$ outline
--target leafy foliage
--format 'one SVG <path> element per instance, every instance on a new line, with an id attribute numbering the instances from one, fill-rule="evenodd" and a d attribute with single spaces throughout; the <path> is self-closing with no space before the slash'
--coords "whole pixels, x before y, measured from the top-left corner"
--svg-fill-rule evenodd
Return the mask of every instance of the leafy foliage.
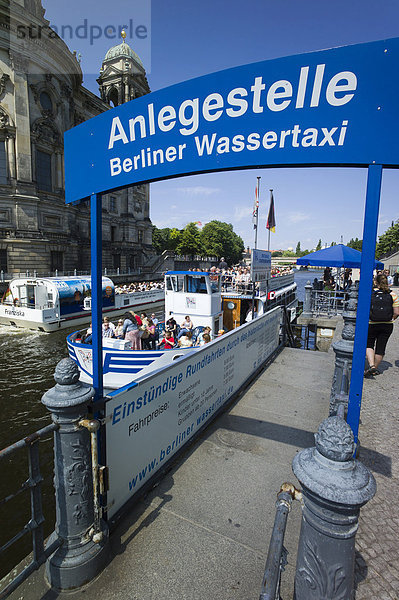
<path id="1" fill-rule="evenodd" d="M 399 220 L 392 223 L 385 233 L 379 236 L 379 240 L 377 244 L 376 251 L 376 256 L 380 257 L 386 254 L 399 250 Z"/>
<path id="2" fill-rule="evenodd" d="M 201 232 L 201 245 L 204 254 L 217 256 L 219 257 L 224 256 L 229 265 L 237 263 L 241 260 L 244 249 L 243 239 L 234 232 L 232 224 L 213 220 L 205 225 Z"/>
<path id="3" fill-rule="evenodd" d="M 242 258 L 242 254 L 244 251 L 244 244 L 242 239 L 233 230 L 233 225 L 215 220 L 206 224 L 200 232 L 195 222 L 188 223 L 183 230 L 166 228 L 160 229 L 155 226 L 153 230 L 153 243 L 155 251 L 159 254 L 166 250 L 171 250 L 181 254 L 195 255 L 224 257 L 229 264 L 234 264 L 239 262 Z"/>
<path id="4" fill-rule="evenodd" d="M 362 251 L 362 240 L 360 240 L 356 237 L 355 239 L 351 238 L 351 239 L 347 245 L 347 246 L 357 250 L 360 251 Z"/>
<path id="5" fill-rule="evenodd" d="M 177 252 L 180 254 L 185 254 L 194 255 L 200 253 L 201 251 L 200 234 L 196 224 L 190 221 L 184 228 L 181 233 L 179 242 L 177 248 Z"/>
<path id="6" fill-rule="evenodd" d="M 322 242 L 320 238 L 316 247 L 316 251 L 321 250 L 322 244 Z"/>

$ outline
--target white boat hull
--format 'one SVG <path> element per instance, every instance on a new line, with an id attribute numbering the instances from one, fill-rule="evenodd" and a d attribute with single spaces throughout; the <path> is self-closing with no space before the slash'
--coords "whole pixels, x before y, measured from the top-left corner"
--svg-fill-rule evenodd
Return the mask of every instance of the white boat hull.
<path id="1" fill-rule="evenodd" d="M 21 328 L 41 331 L 50 333 L 62 329 L 68 329 L 72 328 L 77 329 L 89 323 L 91 319 L 91 311 L 84 311 L 63 317 L 57 316 L 56 309 L 38 309 L 26 307 L 21 307 L 4 304 L 0 304 L 0 324 Z M 163 290 L 156 290 L 151 300 L 151 296 L 138 298 L 134 301 L 121 307 L 103 308 L 103 314 L 115 319 L 122 315 L 127 311 L 132 309 L 142 311 L 155 311 L 164 307 L 164 295 Z"/>

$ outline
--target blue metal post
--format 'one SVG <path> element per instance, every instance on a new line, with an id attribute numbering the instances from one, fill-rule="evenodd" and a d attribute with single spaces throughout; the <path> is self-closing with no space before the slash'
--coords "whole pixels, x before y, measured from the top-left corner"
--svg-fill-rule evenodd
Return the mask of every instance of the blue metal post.
<path id="1" fill-rule="evenodd" d="M 377 232 L 382 174 L 382 165 L 369 165 L 367 187 L 364 222 L 360 282 L 353 357 L 347 420 L 353 432 L 356 444 L 358 440 L 358 434 L 363 383 L 366 348 L 373 273 L 375 262 L 375 251 Z"/>
<path id="2" fill-rule="evenodd" d="M 93 373 L 93 387 L 95 391 L 94 401 L 99 400 L 103 394 L 102 342 L 102 198 L 101 194 L 93 194 L 91 197 L 91 277 L 92 299 L 91 303 L 92 313 L 92 341 Z"/>

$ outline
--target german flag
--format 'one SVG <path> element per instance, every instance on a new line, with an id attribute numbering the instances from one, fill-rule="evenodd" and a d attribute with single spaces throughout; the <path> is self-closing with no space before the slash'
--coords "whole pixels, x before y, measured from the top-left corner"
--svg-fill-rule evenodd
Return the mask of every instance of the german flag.
<path id="1" fill-rule="evenodd" d="M 276 220 L 275 222 L 274 201 L 273 192 L 271 189 L 270 205 L 267 220 L 266 228 L 273 232 L 275 232 Z"/>

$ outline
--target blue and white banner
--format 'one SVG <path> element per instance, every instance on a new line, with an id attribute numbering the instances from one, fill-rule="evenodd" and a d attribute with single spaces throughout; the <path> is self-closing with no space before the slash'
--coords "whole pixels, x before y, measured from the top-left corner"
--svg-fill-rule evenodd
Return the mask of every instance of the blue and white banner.
<path id="1" fill-rule="evenodd" d="M 263 364 L 278 347 L 281 315 L 281 308 L 276 308 L 258 319 L 226 334 L 209 344 L 149 376 L 144 378 L 130 389 L 112 393 L 112 397 L 106 400 L 106 461 L 109 468 L 110 489 L 108 494 L 109 518 L 113 516 L 172 456 L 184 446 L 204 424 L 212 419 L 215 414 L 259 367 Z"/>
<path id="2" fill-rule="evenodd" d="M 190 174 L 222 170 L 264 166 L 334 165 L 338 166 L 399 165 L 399 120 L 399 37 L 388 40 L 343 47 L 246 65 L 211 74 L 163 89 L 114 108 L 66 132 L 65 141 L 66 203 L 76 201 L 88 196 L 139 183 Z"/>

